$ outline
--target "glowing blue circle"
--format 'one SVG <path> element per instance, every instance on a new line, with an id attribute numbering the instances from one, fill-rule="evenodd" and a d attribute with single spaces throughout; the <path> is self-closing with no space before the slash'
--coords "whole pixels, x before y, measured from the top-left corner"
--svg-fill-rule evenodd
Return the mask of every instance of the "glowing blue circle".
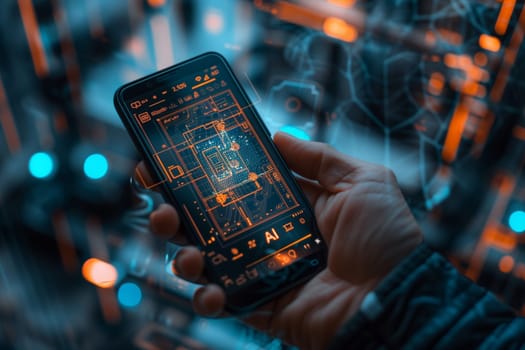
<path id="1" fill-rule="evenodd" d="M 509 218 L 509 226 L 513 231 L 517 233 L 521 233 L 525 232 L 525 212 L 520 210 L 517 210 L 512 213 Z"/>
<path id="2" fill-rule="evenodd" d="M 52 157 L 48 153 L 42 152 L 38 152 L 33 154 L 30 159 L 28 165 L 29 172 L 36 178 L 42 179 L 48 177 L 53 173 L 54 167 L 54 161 Z"/>
<path id="3" fill-rule="evenodd" d="M 132 308 L 138 306 L 142 300 L 142 292 L 140 288 L 135 283 L 127 282 L 121 285 L 118 290 L 117 295 L 118 300 L 121 305 L 125 307 Z"/>
<path id="4" fill-rule="evenodd" d="M 285 126 L 280 129 L 280 131 L 281 131 L 289 134 L 299 139 L 309 141 L 311 140 L 311 138 L 306 132 L 299 128 L 292 126 Z"/>
<path id="5" fill-rule="evenodd" d="M 83 169 L 86 176 L 91 179 L 95 180 L 103 178 L 107 173 L 109 168 L 109 164 L 106 158 L 101 154 L 95 153 L 87 157 L 84 163 Z"/>

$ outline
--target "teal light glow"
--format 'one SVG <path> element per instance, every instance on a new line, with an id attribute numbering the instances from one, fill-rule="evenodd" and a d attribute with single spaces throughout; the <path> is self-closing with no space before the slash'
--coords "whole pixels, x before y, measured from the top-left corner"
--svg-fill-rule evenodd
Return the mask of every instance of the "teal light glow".
<path id="1" fill-rule="evenodd" d="M 142 292 L 139 286 L 134 283 L 126 282 L 121 285 L 118 290 L 117 295 L 118 300 L 121 305 L 125 307 L 132 308 L 137 306 L 141 303 L 142 299 Z"/>
<path id="2" fill-rule="evenodd" d="M 28 166 L 29 171 L 33 177 L 41 179 L 49 177 L 53 173 L 55 165 L 52 157 L 48 153 L 42 152 L 37 152 L 31 156 L 29 161 Z"/>
<path id="3" fill-rule="evenodd" d="M 299 139 L 309 141 L 311 140 L 311 137 L 304 131 L 296 127 L 292 126 L 285 126 L 280 129 L 280 131 L 281 131 L 289 134 Z"/>
<path id="4" fill-rule="evenodd" d="M 96 180 L 103 178 L 107 173 L 109 169 L 109 164 L 106 158 L 101 154 L 95 153 L 87 157 L 84 163 L 83 169 L 86 176 L 91 179 Z"/>
<path id="5" fill-rule="evenodd" d="M 513 231 L 517 233 L 521 233 L 525 232 L 525 212 L 520 210 L 517 210 L 512 213 L 509 217 L 509 226 Z"/>

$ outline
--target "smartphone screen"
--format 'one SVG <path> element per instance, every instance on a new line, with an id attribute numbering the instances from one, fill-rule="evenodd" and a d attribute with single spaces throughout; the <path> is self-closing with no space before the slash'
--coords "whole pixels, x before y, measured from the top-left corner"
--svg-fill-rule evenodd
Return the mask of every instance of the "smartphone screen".
<path id="1" fill-rule="evenodd" d="M 227 296 L 227 308 L 231 311 L 247 310 L 268 301 L 318 272 L 325 264 L 325 245 L 317 229 L 314 216 L 304 196 L 274 145 L 268 131 L 224 58 L 216 53 L 207 53 L 121 87 L 115 94 L 115 105 L 124 123 L 151 170 L 159 179 L 166 201 L 174 205 L 180 213 L 190 240 L 200 247 L 205 258 L 207 278 L 223 287 Z"/>

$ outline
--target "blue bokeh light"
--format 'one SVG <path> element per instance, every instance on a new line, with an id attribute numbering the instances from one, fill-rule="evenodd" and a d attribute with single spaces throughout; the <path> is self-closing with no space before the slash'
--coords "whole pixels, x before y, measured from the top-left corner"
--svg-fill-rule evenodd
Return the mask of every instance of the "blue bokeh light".
<path id="1" fill-rule="evenodd" d="M 31 156 L 29 161 L 28 166 L 29 171 L 33 177 L 41 179 L 49 177 L 53 173 L 55 165 L 52 157 L 50 154 L 43 152 L 37 152 Z"/>
<path id="2" fill-rule="evenodd" d="M 96 180 L 103 178 L 107 173 L 109 169 L 109 165 L 108 161 L 104 155 L 96 153 L 88 156 L 84 163 L 83 169 L 86 176 L 91 179 Z"/>
<path id="3" fill-rule="evenodd" d="M 125 307 L 132 308 L 137 306 L 141 303 L 142 299 L 142 292 L 140 288 L 137 284 L 130 282 L 126 282 L 121 285 L 118 290 L 117 295 L 118 300 L 121 305 Z"/>
<path id="4" fill-rule="evenodd" d="M 525 212 L 520 210 L 517 210 L 512 213 L 509 217 L 509 226 L 513 231 L 517 233 L 521 233 L 525 232 Z"/>
<path id="5" fill-rule="evenodd" d="M 306 132 L 299 128 L 292 126 L 286 125 L 288 126 L 284 126 L 279 130 L 281 131 L 289 134 L 299 139 L 309 141 L 311 140 L 311 138 Z"/>

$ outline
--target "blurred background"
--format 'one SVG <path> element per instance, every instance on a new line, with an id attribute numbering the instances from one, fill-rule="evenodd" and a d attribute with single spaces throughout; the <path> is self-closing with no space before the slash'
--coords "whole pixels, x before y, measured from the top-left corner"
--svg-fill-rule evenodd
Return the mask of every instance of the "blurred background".
<path id="1" fill-rule="evenodd" d="M 525 67 L 524 63 L 525 9 L 521 1 L 421 0 L 221 0 L 2 0 L 0 4 L 0 349 L 286 349 L 284 345 L 231 319 L 213 320 L 196 317 L 187 302 L 197 286 L 174 277 L 169 263 L 179 247 L 153 238 L 148 231 L 148 215 L 162 200 L 129 180 L 139 159 L 112 105 L 113 93 L 121 84 L 207 51 L 218 51 L 228 58 L 272 133 L 281 129 L 300 138 L 325 142 L 346 153 L 392 168 L 416 217 L 424 228 L 427 242 L 445 254 L 465 274 L 498 295 L 520 313 L 525 314 L 525 179 L 523 173 L 525 154 Z"/>

